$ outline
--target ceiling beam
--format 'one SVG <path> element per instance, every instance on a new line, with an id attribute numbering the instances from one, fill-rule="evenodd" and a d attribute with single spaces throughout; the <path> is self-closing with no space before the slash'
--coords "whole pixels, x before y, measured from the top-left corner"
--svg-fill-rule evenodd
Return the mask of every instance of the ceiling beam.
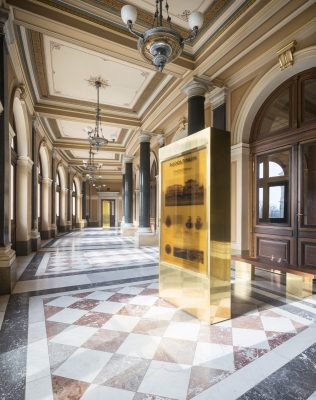
<path id="1" fill-rule="evenodd" d="M 89 151 L 90 147 L 88 140 L 83 140 L 70 138 L 68 139 L 59 139 L 54 142 L 54 148 L 58 149 L 81 150 L 85 150 Z M 125 153 L 126 149 L 124 147 L 111 142 L 103 148 L 101 149 L 104 151 L 119 153 Z"/>
<path id="2" fill-rule="evenodd" d="M 95 121 L 95 112 L 87 109 L 80 109 L 70 108 L 62 106 L 58 106 L 38 104 L 35 107 L 35 111 L 40 117 L 55 118 L 83 121 L 90 123 Z M 126 129 L 141 127 L 141 122 L 138 118 L 128 117 L 129 116 L 116 115 L 107 113 L 106 115 L 102 116 L 102 120 L 105 124 L 122 128 L 128 128 Z"/>

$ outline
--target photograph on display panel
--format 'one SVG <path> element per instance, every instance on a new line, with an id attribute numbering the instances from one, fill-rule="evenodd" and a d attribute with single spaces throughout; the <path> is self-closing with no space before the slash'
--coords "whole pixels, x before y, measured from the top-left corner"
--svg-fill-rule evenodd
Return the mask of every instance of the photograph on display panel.
<path id="1" fill-rule="evenodd" d="M 161 260 L 191 270 L 195 272 L 206 273 L 207 267 L 207 235 L 206 190 L 206 166 L 207 150 L 204 148 L 162 162 L 161 229 L 160 245 L 161 247 Z"/>

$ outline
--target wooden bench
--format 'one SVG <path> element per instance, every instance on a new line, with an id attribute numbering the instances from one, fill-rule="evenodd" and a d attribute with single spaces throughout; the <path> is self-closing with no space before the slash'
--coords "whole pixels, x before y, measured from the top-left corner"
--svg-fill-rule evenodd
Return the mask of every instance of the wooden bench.
<path id="1" fill-rule="evenodd" d="M 235 276 L 237 281 L 240 280 L 247 281 L 254 280 L 255 275 L 254 272 L 256 268 L 273 271 L 278 271 L 286 274 L 286 293 L 290 295 L 302 298 L 311 296 L 313 291 L 313 279 L 316 279 L 316 270 L 311 268 L 304 268 L 304 269 L 271 261 L 263 261 L 254 257 L 236 255 L 232 255 L 231 259 L 235 262 Z"/>

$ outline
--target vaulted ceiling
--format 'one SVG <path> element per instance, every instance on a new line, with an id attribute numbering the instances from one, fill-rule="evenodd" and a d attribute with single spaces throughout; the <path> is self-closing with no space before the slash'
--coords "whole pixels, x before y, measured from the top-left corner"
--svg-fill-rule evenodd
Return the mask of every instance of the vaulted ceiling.
<path id="1" fill-rule="evenodd" d="M 194 74 L 203 74 L 212 78 L 224 76 L 237 65 L 241 55 L 251 54 L 253 47 L 248 43 L 261 43 L 263 35 L 270 36 L 277 25 L 290 24 L 296 9 L 303 8 L 306 1 L 269 0 L 169 0 L 170 14 L 175 28 L 185 37 L 188 33 L 187 18 L 190 12 L 198 10 L 203 12 L 205 22 L 197 39 L 185 46 L 183 54 L 172 64 L 167 65 L 163 73 L 159 73 L 141 57 L 137 50 L 136 39 L 127 30 L 120 17 L 120 8 L 127 3 L 138 7 L 137 30 L 143 31 L 151 26 L 155 4 L 154 0 L 52 0 L 6 0 L 7 5 L 11 6 L 11 16 L 22 62 L 27 73 L 26 78 L 31 89 L 35 110 L 54 147 L 76 168 L 82 171 L 82 160 L 87 159 L 89 148 L 87 130 L 95 124 L 96 89 L 88 84 L 89 77 L 101 76 L 108 84 L 100 92 L 103 134 L 110 142 L 95 155 L 96 159 L 103 164 L 101 174 L 114 180 L 121 177 L 122 156 L 127 148 L 132 149 L 139 131 L 143 129 L 152 131 L 156 130 L 174 109 L 186 101 L 179 87 Z M 255 23 L 255 18 L 259 13 L 267 28 L 259 30 Z M 286 21 L 285 16 L 292 14 L 292 18 Z M 277 21 L 270 18 L 277 15 Z"/>

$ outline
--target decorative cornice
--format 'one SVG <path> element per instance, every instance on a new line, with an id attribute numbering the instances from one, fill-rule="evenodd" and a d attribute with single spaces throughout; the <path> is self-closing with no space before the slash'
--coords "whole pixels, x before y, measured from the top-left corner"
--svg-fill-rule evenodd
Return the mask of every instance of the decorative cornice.
<path id="1" fill-rule="evenodd" d="M 152 138 L 152 134 L 150 133 L 145 132 L 141 132 L 139 136 L 139 142 L 141 143 L 146 142 L 150 142 L 151 138 Z"/>
<path id="2" fill-rule="evenodd" d="M 228 92 L 226 87 L 223 87 L 219 88 L 215 88 L 210 94 L 208 98 L 209 102 L 211 105 L 212 109 L 214 109 L 223 104 L 226 103 L 227 96 L 227 92 Z"/>
<path id="3" fill-rule="evenodd" d="M 126 155 L 124 155 L 123 158 L 124 164 L 128 163 L 132 163 L 134 158 L 134 156 Z"/>

